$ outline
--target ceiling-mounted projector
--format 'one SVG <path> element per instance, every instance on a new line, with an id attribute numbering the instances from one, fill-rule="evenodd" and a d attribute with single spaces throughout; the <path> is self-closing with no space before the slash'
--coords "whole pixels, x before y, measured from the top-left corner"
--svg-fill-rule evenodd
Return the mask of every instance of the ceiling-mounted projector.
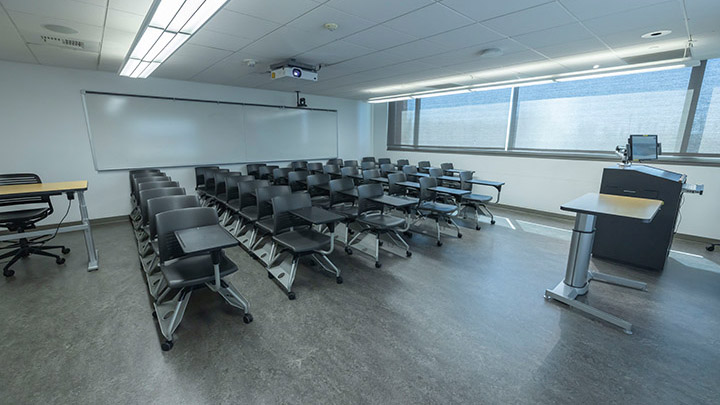
<path id="1" fill-rule="evenodd" d="M 291 61 L 271 66 L 271 79 L 279 79 L 285 77 L 314 81 L 318 81 L 318 74 L 315 67 L 297 62 L 293 60 L 289 60 Z"/>

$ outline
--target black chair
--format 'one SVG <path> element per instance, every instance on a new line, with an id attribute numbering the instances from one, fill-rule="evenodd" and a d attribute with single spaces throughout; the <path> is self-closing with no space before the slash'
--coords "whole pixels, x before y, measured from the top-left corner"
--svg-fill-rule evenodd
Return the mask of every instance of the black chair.
<path id="1" fill-rule="evenodd" d="M 454 169 L 454 167 L 453 163 L 441 163 L 440 167 L 442 170 L 444 175 L 452 175 L 452 172 L 450 172 L 447 170 Z"/>
<path id="2" fill-rule="evenodd" d="M 206 172 L 205 181 L 205 195 L 206 203 L 212 204 L 215 196 L 216 190 L 216 185 L 215 183 L 218 173 L 229 172 L 229 169 L 211 169 Z"/>
<path id="3" fill-rule="evenodd" d="M 412 165 L 407 165 L 403 166 L 402 171 L 405 175 L 409 182 L 410 181 L 417 181 L 418 175 L 417 176 L 418 171 L 416 166 Z"/>
<path id="4" fill-rule="evenodd" d="M 324 173 L 329 175 L 333 178 L 337 178 L 341 177 L 342 174 L 341 169 L 338 165 L 332 164 L 328 164 L 324 166 L 323 167 L 323 171 Z"/>
<path id="5" fill-rule="evenodd" d="M 181 195 L 185 195 L 185 189 L 178 186 L 155 188 L 140 191 L 141 219 L 136 227 L 136 237 L 139 242 L 148 239 L 149 233 L 148 227 L 149 225 L 149 218 L 147 204 L 149 199 L 167 196 Z M 141 245 L 139 250 L 142 256 L 147 256 L 149 247 Z"/>
<path id="6" fill-rule="evenodd" d="M 240 241 L 241 245 L 249 249 L 251 247 L 255 233 L 254 230 L 254 223 L 258 218 L 258 213 L 256 201 L 256 189 L 263 187 L 268 187 L 270 184 L 268 180 L 253 180 L 238 183 L 238 204 L 235 211 L 239 217 L 235 227 L 232 232 Z"/>
<path id="7" fill-rule="evenodd" d="M 359 167 L 358 162 L 357 160 L 345 160 L 343 163 L 343 167 Z"/>
<path id="8" fill-rule="evenodd" d="M 311 162 L 313 163 L 308 163 L 307 168 L 308 171 L 312 174 L 318 173 L 322 173 L 323 171 L 323 164 L 318 162 Z"/>
<path id="9" fill-rule="evenodd" d="M 303 170 L 298 170 L 288 174 L 288 182 L 291 188 L 292 192 L 296 192 L 301 191 L 306 189 L 306 183 L 308 175 L 309 175 L 307 171 Z"/>
<path id="10" fill-rule="evenodd" d="M 355 176 L 359 175 L 359 171 L 357 167 L 353 166 L 346 166 L 342 168 L 341 169 L 341 175 L 342 177 Z"/>
<path id="11" fill-rule="evenodd" d="M 47 251 L 57 249 L 63 254 L 69 253 L 70 249 L 64 246 L 43 244 L 49 239 L 46 235 L 30 238 L 22 237 L 25 231 L 36 227 L 36 223 L 46 218 L 54 212 L 50 197 L 46 195 L 33 197 L 16 197 L 8 196 L 0 197 L 0 207 L 36 205 L 32 208 L 0 212 L 0 227 L 5 228 L 14 233 L 18 233 L 18 239 L 1 248 L 2 250 L 12 249 L 8 252 L 0 255 L 0 259 L 12 258 L 5 265 L 3 269 L 3 276 L 8 277 L 14 276 L 15 272 L 9 268 L 21 258 L 27 257 L 33 254 L 55 258 L 57 264 L 63 264 L 66 259 Z M 31 184 L 41 184 L 39 175 L 28 173 L 17 173 L 0 175 L 0 186 Z"/>
<path id="12" fill-rule="evenodd" d="M 451 216 L 456 213 L 458 209 L 457 205 L 446 204 L 438 201 L 437 193 L 429 189 L 438 186 L 436 177 L 422 177 L 419 179 L 420 187 L 419 203 L 416 210 L 422 217 L 426 218 L 435 219 L 437 234 L 436 240 L 437 246 L 442 246 L 440 226 L 440 222 L 451 224 L 456 229 L 458 238 L 463 237 L 458 226 Z"/>
<path id="13" fill-rule="evenodd" d="M 293 168 L 286 167 L 284 168 L 277 168 L 273 170 L 273 184 L 278 185 L 287 185 L 289 181 L 288 177 L 289 173 L 293 172 Z"/>
<path id="14" fill-rule="evenodd" d="M 387 158 L 380 158 L 377 160 L 377 164 L 379 165 L 388 164 L 392 164 L 391 161 L 391 159 Z"/>
<path id="15" fill-rule="evenodd" d="M 134 177 L 131 186 L 132 199 L 131 200 L 133 206 L 132 210 L 130 214 L 131 219 L 135 224 L 140 218 L 139 193 L 139 185 L 145 183 L 158 182 L 162 182 L 171 181 L 171 178 L 167 176 L 143 176 L 141 177 Z"/>
<path id="16" fill-rule="evenodd" d="M 184 255 L 175 235 L 175 231 L 218 224 L 217 213 L 212 208 L 196 207 L 163 212 L 156 215 L 160 269 L 163 276 L 160 288 L 163 292 L 154 303 L 156 318 L 160 325 L 160 330 L 166 340 L 161 347 L 165 352 L 173 347 L 173 334 L 182 320 L 187 304 L 194 290 L 208 286 L 222 297 L 231 305 L 244 311 L 243 321 L 249 324 L 252 320 L 247 301 L 225 277 L 237 271 L 238 267 L 222 251 L 214 259 L 212 254 L 192 255 Z M 164 300 L 171 291 L 177 291 L 173 298 Z M 216 269 L 219 274 L 220 285 L 215 284 Z"/>
<path id="17" fill-rule="evenodd" d="M 362 174 L 363 178 L 363 184 L 368 184 L 374 182 L 370 179 L 381 177 L 380 172 L 380 170 L 376 169 L 372 169 L 368 170 L 363 170 Z"/>
<path id="18" fill-rule="evenodd" d="M 252 175 L 256 178 L 259 178 L 259 169 L 261 166 L 265 166 L 265 164 L 249 164 L 247 165 L 246 166 L 246 171 L 247 175 Z"/>
<path id="19" fill-rule="evenodd" d="M 386 177 L 391 173 L 395 172 L 396 170 L 394 165 L 390 163 L 384 163 L 380 165 L 380 173 L 382 177 Z"/>
<path id="20" fill-rule="evenodd" d="M 330 189 L 329 188 L 330 176 L 326 174 L 314 174 L 307 177 L 307 189 L 312 201 L 312 205 L 322 207 L 324 208 L 328 206 Z"/>
<path id="21" fill-rule="evenodd" d="M 205 178 L 205 173 L 206 169 L 219 169 L 219 167 L 217 166 L 202 166 L 200 167 L 195 167 L 196 183 L 196 190 L 198 190 L 202 188 L 204 188 Z"/>
<path id="22" fill-rule="evenodd" d="M 135 170 L 130 170 L 129 173 L 129 181 L 132 186 L 134 176 L 135 177 L 145 177 L 151 175 L 158 175 L 162 172 L 158 169 L 139 169 Z M 196 168 L 196 172 L 197 174 L 197 170 Z M 131 189 L 131 193 L 132 195 L 132 191 Z"/>
<path id="23" fill-rule="evenodd" d="M 381 184 L 376 183 L 374 184 L 367 184 L 358 186 L 358 214 L 356 222 L 364 228 L 354 236 L 346 245 L 345 250 L 347 254 L 352 254 L 352 250 L 350 246 L 359 238 L 366 233 L 375 234 L 375 252 L 374 256 L 376 268 L 380 268 L 381 264 L 379 260 L 380 239 L 381 235 L 386 234 L 393 243 L 400 247 L 405 249 L 407 258 L 412 255 L 407 244 L 400 235 L 398 231 L 407 226 L 405 219 L 384 213 L 384 204 L 371 200 L 374 198 L 383 196 L 384 192 L 383 188 Z"/>
<path id="24" fill-rule="evenodd" d="M 371 162 L 375 163 L 376 161 L 375 157 L 363 157 L 362 160 L 362 162 Z"/>
<path id="25" fill-rule="evenodd" d="M 353 222 L 358 214 L 358 210 L 355 204 L 356 197 L 343 192 L 352 191 L 355 187 L 354 180 L 348 177 L 331 180 L 329 184 L 330 186 L 330 198 L 328 210 L 340 215 L 344 218 L 341 222 L 345 225 L 345 229 L 343 243 L 347 246 L 348 238 L 348 234 L 350 233 L 349 224 Z"/>
<path id="26" fill-rule="evenodd" d="M 137 183 L 135 188 L 136 190 L 135 192 L 136 196 L 135 201 L 137 201 L 136 205 L 138 210 L 137 213 L 138 215 L 132 217 L 133 224 L 137 224 L 141 218 L 140 205 L 140 196 L 139 198 L 140 191 L 147 190 L 155 188 L 172 187 L 178 187 L 179 183 L 174 181 L 166 180 L 155 180 L 159 178 L 143 178 L 141 183 Z"/>
<path id="27" fill-rule="evenodd" d="M 444 175 L 444 173 L 443 169 L 439 168 L 428 168 L 428 174 L 432 177 L 436 178 L 440 177 Z"/>
<path id="28" fill-rule="evenodd" d="M 258 175 L 254 177 L 259 179 L 272 181 L 272 174 L 274 169 L 278 168 L 278 166 L 274 166 L 274 165 L 269 166 L 263 165 L 258 168 Z"/>
<path id="29" fill-rule="evenodd" d="M 275 232 L 272 258 L 268 267 L 268 278 L 274 278 L 270 268 L 283 265 L 280 260 L 285 254 L 290 254 L 292 258 L 290 269 L 286 272 L 281 270 L 278 275 L 280 282 L 286 287 L 288 298 L 293 301 L 297 295 L 291 290 L 295 278 L 299 261 L 302 256 L 310 255 L 325 270 L 334 274 L 339 285 L 343 282 L 340 271 L 327 256 L 334 249 L 334 235 L 322 233 L 312 228 L 310 224 L 289 212 L 294 210 L 311 207 L 313 203 L 308 193 L 295 193 L 288 195 L 280 196 L 273 198 L 272 202 L 274 214 L 273 218 Z"/>
<path id="30" fill-rule="evenodd" d="M 403 167 L 409 165 L 409 160 L 405 159 L 398 159 L 397 161 L 397 165 L 398 169 L 402 170 Z"/>
<path id="31" fill-rule="evenodd" d="M 343 160 L 338 158 L 332 158 L 334 159 L 329 159 L 326 164 L 329 165 L 337 165 L 338 167 L 342 167 L 343 165 Z"/>
<path id="32" fill-rule="evenodd" d="M 481 229 L 478 218 L 479 214 L 485 214 L 491 218 L 491 224 L 495 224 L 494 216 L 491 211 L 487 208 L 486 203 L 492 202 L 493 197 L 488 195 L 476 194 L 466 194 L 460 200 L 460 205 L 461 209 L 470 208 L 474 210 L 475 227 L 476 231 Z M 463 171 L 458 174 L 461 181 L 460 189 L 472 191 L 473 184 L 468 182 L 473 176 L 473 171 Z"/>
<path id="33" fill-rule="evenodd" d="M 420 161 L 419 163 L 418 161 L 417 170 L 420 172 L 427 173 L 431 165 L 429 161 Z"/>
<path id="34" fill-rule="evenodd" d="M 300 170 L 306 171 L 307 170 L 308 162 L 303 160 L 299 161 L 293 161 L 290 166 L 292 169 L 297 171 Z"/>
<path id="35" fill-rule="evenodd" d="M 257 219 L 254 224 L 254 234 L 250 248 L 251 254 L 265 265 L 268 265 L 273 253 L 273 247 L 272 243 L 268 244 L 275 233 L 272 200 L 274 197 L 292 194 L 291 187 L 287 186 L 271 186 L 258 188 L 256 191 L 257 197 Z"/>
<path id="36" fill-rule="evenodd" d="M 376 167 L 376 163 L 372 161 L 363 161 L 360 166 L 361 170 L 371 170 L 375 168 Z"/>
<path id="37" fill-rule="evenodd" d="M 237 219 L 236 216 L 239 204 L 239 190 L 238 183 L 246 181 L 250 181 L 254 180 L 254 176 L 237 174 L 227 176 L 225 180 L 226 186 L 226 199 L 220 202 L 226 206 L 225 216 L 221 220 L 221 225 L 226 226 L 231 225 L 234 220 Z"/>
<path id="38" fill-rule="evenodd" d="M 406 188 L 397 184 L 397 183 L 406 181 L 406 177 L 404 173 L 392 173 L 388 175 L 388 194 L 396 196 L 402 196 L 407 195 Z"/>

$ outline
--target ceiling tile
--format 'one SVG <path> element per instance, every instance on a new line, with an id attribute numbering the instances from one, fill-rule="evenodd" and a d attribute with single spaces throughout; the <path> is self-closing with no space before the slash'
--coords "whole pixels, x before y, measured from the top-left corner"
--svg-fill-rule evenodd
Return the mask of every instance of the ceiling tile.
<path id="1" fill-rule="evenodd" d="M 340 10 L 347 13 L 367 19 L 376 23 L 380 23 L 407 13 L 422 7 L 433 3 L 433 0 L 408 0 L 398 1 L 376 0 L 365 0 L 361 1 L 353 0 L 332 0 L 325 4 L 328 6 Z"/>
<path id="2" fill-rule="evenodd" d="M 569 41 L 553 45 L 538 47 L 534 49 L 550 58 L 556 58 L 598 51 L 608 51 L 608 49 L 602 42 L 595 38 L 588 38 L 575 41 Z"/>
<path id="3" fill-rule="evenodd" d="M 317 2 L 309 0 L 232 0 L 225 5 L 224 9 L 233 11 L 260 18 L 280 24 L 285 24 L 319 6 Z"/>
<path id="4" fill-rule="evenodd" d="M 427 38 L 429 41 L 443 45 L 446 50 L 450 50 L 459 49 L 474 45 L 481 44 L 496 40 L 502 39 L 502 36 L 479 24 L 473 24 L 468 26 L 443 33 Z"/>
<path id="5" fill-rule="evenodd" d="M 187 80 L 231 54 L 231 52 L 223 50 L 190 44 L 185 44 L 179 49 L 153 73 L 153 76 L 164 77 L 183 80 Z"/>
<path id="6" fill-rule="evenodd" d="M 585 26 L 596 34 L 601 36 L 621 32 L 626 32 L 635 28 L 640 29 L 657 30 L 666 29 L 670 25 L 676 26 L 680 24 L 684 31 L 684 26 L 683 13 L 681 4 L 675 1 L 671 1 L 647 7 L 644 7 L 591 19 L 584 21 Z"/>
<path id="7" fill-rule="evenodd" d="M 321 64 L 325 65 L 332 64 L 362 56 L 376 51 L 371 49 L 340 40 L 319 47 L 307 52 L 298 55 L 298 59 L 302 60 L 308 63 L 317 65 Z"/>
<path id="8" fill-rule="evenodd" d="M 145 16 L 153 2 L 153 0 L 109 0 L 109 8 Z"/>
<path id="9" fill-rule="evenodd" d="M 343 40 L 352 43 L 377 50 L 381 50 L 416 40 L 417 38 L 413 36 L 396 31 L 381 25 L 378 25 L 344 38 Z"/>
<path id="10" fill-rule="evenodd" d="M 489 20 L 484 22 L 485 25 L 497 31 L 509 36 L 515 36 L 527 33 L 546 29 L 575 22 L 575 19 L 566 12 L 564 8 L 553 2 Z"/>
<path id="11" fill-rule="evenodd" d="M 26 41 L 31 41 L 38 42 L 33 39 L 40 35 L 53 35 L 57 36 L 58 34 L 48 30 L 42 26 L 46 24 L 67 25 L 79 32 L 75 34 L 62 34 L 63 37 L 87 41 L 100 42 L 102 35 L 102 28 L 98 26 L 82 24 L 65 20 L 16 12 L 8 12 L 11 18 Z"/>
<path id="12" fill-rule="evenodd" d="M 0 8 L 0 59 L 19 62 L 36 63 L 36 60 L 17 31 L 12 24 L 8 16 L 2 8 Z"/>
<path id="13" fill-rule="evenodd" d="M 542 4 L 550 2 L 548 0 L 522 0 L 500 1 L 496 0 L 488 1 L 448 0 L 443 0 L 442 3 L 471 18 L 477 21 L 482 21 L 519 11 Z"/>
<path id="14" fill-rule="evenodd" d="M 264 63 L 258 56 L 242 53 L 235 53 L 220 61 L 193 77 L 193 80 L 215 83 L 230 82 L 249 74 L 258 73 L 262 74 L 266 72 L 268 68 L 268 63 Z M 254 59 L 257 61 L 255 67 L 248 66 L 244 59 Z"/>
<path id="15" fill-rule="evenodd" d="M 137 33 L 144 19 L 144 16 L 126 12 L 112 9 L 107 10 L 106 28 L 114 29 L 129 32 Z"/>
<path id="16" fill-rule="evenodd" d="M 426 40 L 419 40 L 401 45 L 382 51 L 381 54 L 391 55 L 399 59 L 406 60 L 412 60 L 446 52 L 446 48 L 442 45 Z"/>
<path id="17" fill-rule="evenodd" d="M 105 15 L 105 8 L 91 4 L 76 1 L 68 0 L 38 1 L 18 0 L 3 0 L 2 3 L 6 10 L 70 21 L 77 22 L 88 25 L 103 26 Z M 68 24 L 71 28 L 73 24 Z"/>
<path id="18" fill-rule="evenodd" d="M 459 28 L 474 23 L 472 20 L 438 3 L 434 4 L 389 21 L 383 24 L 388 27 L 407 34 L 422 38 Z"/>
<path id="19" fill-rule="evenodd" d="M 335 39 L 341 38 L 365 29 L 371 27 L 374 23 L 367 20 L 323 5 L 296 19 L 289 23 L 288 26 L 304 31 L 312 33 L 327 32 L 331 33 Z M 326 23 L 334 23 L 338 24 L 337 30 L 331 32 L 322 27 Z"/>
<path id="20" fill-rule="evenodd" d="M 633 9 L 669 1 L 667 0 L 604 0 L 600 1 L 594 0 L 559 0 L 570 12 L 581 20 L 586 20 Z"/>
<path id="21" fill-rule="evenodd" d="M 28 46 L 41 64 L 46 65 L 85 69 L 96 70 L 98 62 L 98 53 L 80 51 L 57 47 L 44 45 L 38 45 L 30 44 Z"/>
<path id="22" fill-rule="evenodd" d="M 527 50 L 525 47 L 512 40 L 504 39 L 503 40 L 495 41 L 480 45 L 472 46 L 419 59 L 422 62 L 431 64 L 439 67 L 480 60 L 490 60 L 499 59 L 501 60 L 511 54 Z M 504 54 L 496 57 L 486 57 L 484 58 L 480 56 L 480 51 L 487 48 L 500 48 Z"/>
<path id="23" fill-rule="evenodd" d="M 104 34 L 100 57 L 100 63 L 98 67 L 100 70 L 109 71 L 117 71 L 122 63 L 134 39 L 135 35 L 134 33 L 110 29 L 106 29 Z"/>
<path id="24" fill-rule="evenodd" d="M 205 29 L 201 29 L 190 38 L 189 43 L 220 49 L 231 51 L 236 51 L 252 43 L 253 41 L 248 39 L 234 36 Z"/>
<path id="25" fill-rule="evenodd" d="M 202 28 L 231 35 L 252 39 L 257 39 L 280 27 L 279 24 L 250 16 L 227 10 L 221 10 Z"/>
<path id="26" fill-rule="evenodd" d="M 276 62 L 310 50 L 327 43 L 333 40 L 331 33 L 327 32 L 324 33 L 312 34 L 290 27 L 284 26 L 243 49 L 244 52 L 260 56 Z"/>
<path id="27" fill-rule="evenodd" d="M 578 23 L 574 23 L 527 34 L 519 35 L 512 38 L 531 48 L 545 47 L 562 44 L 569 42 L 594 38 L 594 35 Z"/>

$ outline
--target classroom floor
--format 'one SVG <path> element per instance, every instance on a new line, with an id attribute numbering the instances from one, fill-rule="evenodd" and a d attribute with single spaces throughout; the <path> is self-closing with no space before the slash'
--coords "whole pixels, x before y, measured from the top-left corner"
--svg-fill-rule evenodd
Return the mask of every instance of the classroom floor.
<path id="1" fill-rule="evenodd" d="M 255 321 L 246 326 L 240 312 L 206 289 L 194 292 L 171 352 L 162 352 L 129 222 L 95 226 L 95 240 L 100 253 L 100 271 L 88 273 L 82 233 L 62 234 L 57 238 L 73 249 L 64 266 L 56 266 L 53 260 L 34 256 L 15 266 L 16 277 L 0 281 L 0 402 L 6 404 L 151 403 L 155 404 L 404 403 L 439 403 L 496 404 L 549 403 L 718 404 L 720 385 L 720 252 L 705 252 L 703 244 L 677 239 L 664 273 L 625 268 L 595 259 L 592 268 L 649 283 L 647 293 L 594 282 L 586 298 L 588 303 L 633 322 L 634 335 L 543 298 L 544 289 L 554 287 L 564 275 L 572 221 L 495 208 L 498 222 L 479 231 L 465 229 L 463 239 L 447 238 L 441 248 L 432 239 L 418 235 L 409 240 L 414 254 L 410 259 L 384 254 L 381 270 L 359 253 L 347 257 L 340 247 L 331 257 L 341 269 L 345 284 L 337 285 L 331 275 L 310 267 L 300 268 L 294 289 L 299 298 L 292 302 L 266 275 L 266 270 L 238 247 L 227 252 L 241 269 L 229 278 L 249 300 Z"/>

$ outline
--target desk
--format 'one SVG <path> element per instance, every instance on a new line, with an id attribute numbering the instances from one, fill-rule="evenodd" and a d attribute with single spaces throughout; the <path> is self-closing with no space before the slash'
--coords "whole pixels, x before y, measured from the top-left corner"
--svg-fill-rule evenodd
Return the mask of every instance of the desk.
<path id="1" fill-rule="evenodd" d="M 329 231 L 334 232 L 334 226 L 336 222 L 340 222 L 344 217 L 321 208 L 313 206 L 311 207 L 306 207 L 290 211 L 290 213 L 306 221 L 316 225 L 328 225 Z"/>
<path id="2" fill-rule="evenodd" d="M 219 262 L 222 249 L 239 245 L 238 241 L 226 230 L 218 224 L 175 231 L 174 233 L 183 252 L 188 255 L 194 255 L 210 253 L 213 261 L 215 276 L 215 288 L 219 290 L 221 288 Z"/>
<path id="3" fill-rule="evenodd" d="M 448 172 L 454 174 L 460 173 L 461 172 L 466 170 L 458 169 L 446 169 L 445 172 Z"/>
<path id="4" fill-rule="evenodd" d="M 420 183 L 416 182 L 405 181 L 403 182 L 397 182 L 396 184 L 403 187 L 407 188 L 420 189 Z"/>
<path id="5" fill-rule="evenodd" d="M 561 206 L 561 210 L 577 213 L 571 241 L 565 277 L 554 289 L 545 291 L 545 298 L 557 300 L 593 316 L 606 321 L 621 328 L 628 334 L 632 334 L 632 323 L 578 301 L 576 297 L 587 293 L 590 281 L 595 280 L 641 290 L 646 290 L 646 284 L 639 282 L 605 274 L 589 271 L 589 262 L 595 234 L 595 224 L 597 216 L 612 216 L 629 218 L 648 223 L 651 222 L 663 204 L 661 200 L 655 200 L 595 193 L 589 193 Z"/>
<path id="6" fill-rule="evenodd" d="M 370 179 L 370 180 L 373 181 L 380 183 L 388 184 L 389 180 L 387 178 L 381 177 L 375 177 Z"/>
<path id="7" fill-rule="evenodd" d="M 470 194 L 472 192 L 469 190 L 463 190 L 455 188 L 451 188 L 439 186 L 435 187 L 428 188 L 430 189 L 428 190 L 433 191 L 438 193 L 450 195 L 454 197 L 462 197 L 462 196 Z"/>
<path id="8" fill-rule="evenodd" d="M 410 206 L 416 205 L 418 203 L 418 199 L 406 198 L 399 197 L 387 195 L 384 195 L 379 197 L 371 198 L 371 200 L 382 204 L 396 208 L 406 208 Z"/>
<path id="9" fill-rule="evenodd" d="M 82 224 L 78 225 L 66 226 L 58 228 L 58 233 L 68 232 L 81 230 L 84 231 L 84 235 L 88 257 L 88 271 L 93 271 L 98 269 L 98 253 L 94 244 L 84 193 L 88 187 L 87 181 L 73 181 L 69 182 L 44 183 L 0 186 L 0 196 L 5 197 L 17 197 L 52 196 L 64 194 L 69 195 L 77 193 Z M 38 230 L 23 233 L 21 237 L 30 238 L 46 235 L 51 235 L 55 233 L 55 228 Z M 17 233 L 0 236 L 0 241 L 15 240 L 19 238 Z"/>

